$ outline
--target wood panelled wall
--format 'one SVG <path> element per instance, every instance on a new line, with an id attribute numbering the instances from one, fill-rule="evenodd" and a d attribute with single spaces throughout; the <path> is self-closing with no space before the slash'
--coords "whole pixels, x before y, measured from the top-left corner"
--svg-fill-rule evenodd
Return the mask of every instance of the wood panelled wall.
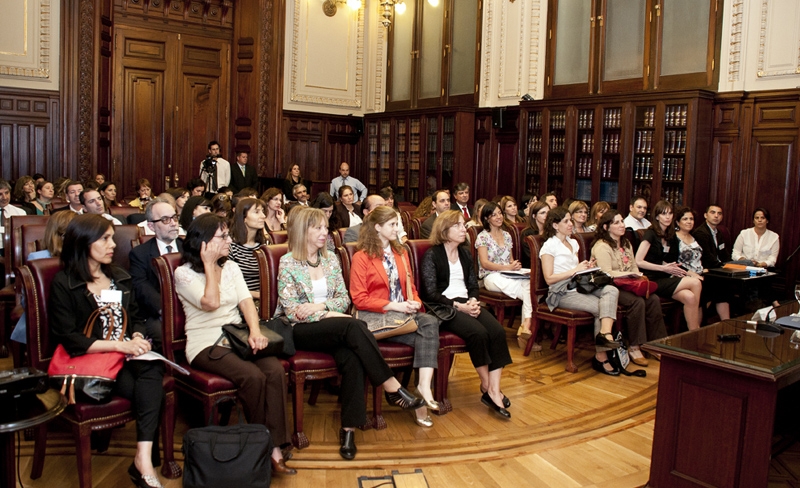
<path id="1" fill-rule="evenodd" d="M 60 173 L 59 160 L 59 92 L 31 90 L 3 89 L 0 92 L 0 177 L 6 180 L 16 179 L 19 175 L 42 173 L 49 177 Z"/>

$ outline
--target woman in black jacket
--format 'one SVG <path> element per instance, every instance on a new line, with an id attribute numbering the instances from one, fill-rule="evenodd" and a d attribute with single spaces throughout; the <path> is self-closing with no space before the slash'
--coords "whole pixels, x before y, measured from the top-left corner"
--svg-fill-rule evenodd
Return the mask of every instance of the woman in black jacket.
<path id="1" fill-rule="evenodd" d="M 140 317 L 132 289 L 131 277 L 125 270 L 111 264 L 115 246 L 113 238 L 114 226 L 101 215 L 84 214 L 76 216 L 68 226 L 64 237 L 61 258 L 63 269 L 57 273 L 51 285 L 49 312 L 51 330 L 57 343 L 61 343 L 71 356 L 105 352 L 120 352 L 134 357 L 150 351 L 152 345 L 144 336 L 146 327 Z M 158 431 L 159 417 L 164 394 L 162 383 L 164 371 L 161 361 L 126 361 L 116 380 L 114 393 L 131 400 L 137 415 L 137 446 L 134 461 L 127 470 L 132 480 L 138 487 L 162 487 L 151 461 L 152 447 Z M 91 314 L 99 307 L 103 309 L 93 325 L 91 336 L 87 338 L 82 332 Z M 128 325 L 121 340 L 125 315 L 128 319 Z"/>
<path id="2" fill-rule="evenodd" d="M 469 251 L 460 245 L 466 240 L 466 230 L 463 215 L 457 210 L 447 210 L 435 220 L 431 233 L 430 240 L 433 245 L 424 255 L 421 266 L 421 285 L 420 296 L 423 302 L 430 304 L 438 303 L 455 308 L 455 317 L 440 324 L 440 330 L 450 331 L 466 341 L 468 351 L 481 381 L 482 402 L 503 418 L 510 419 L 510 401 L 500 392 L 500 381 L 503 368 L 512 362 L 503 327 L 490 313 L 480 307 L 478 300 L 479 287 Z"/>

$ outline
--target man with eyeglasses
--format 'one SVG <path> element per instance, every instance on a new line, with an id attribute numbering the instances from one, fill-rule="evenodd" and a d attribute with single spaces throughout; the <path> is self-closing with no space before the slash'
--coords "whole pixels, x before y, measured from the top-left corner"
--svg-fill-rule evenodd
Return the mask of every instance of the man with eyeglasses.
<path id="1" fill-rule="evenodd" d="M 147 336 L 153 340 L 153 350 L 160 352 L 162 336 L 161 327 L 161 293 L 159 279 L 152 261 L 156 257 L 169 253 L 182 252 L 183 245 L 182 240 L 178 238 L 179 231 L 178 216 L 173 206 L 165 200 L 156 197 L 148 203 L 145 209 L 145 221 L 148 228 L 155 234 L 155 238 L 133 248 L 130 255 L 130 270 L 136 299 L 142 313 L 146 317 L 145 326 L 147 330 Z"/>

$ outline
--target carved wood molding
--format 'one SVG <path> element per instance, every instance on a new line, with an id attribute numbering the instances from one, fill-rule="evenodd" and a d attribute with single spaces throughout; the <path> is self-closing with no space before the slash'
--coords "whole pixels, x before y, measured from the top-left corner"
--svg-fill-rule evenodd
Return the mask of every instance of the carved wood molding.
<path id="1" fill-rule="evenodd" d="M 271 131 L 270 114 L 273 103 L 273 92 L 271 88 L 271 80 L 274 75 L 271 70 L 273 45 L 272 31 L 271 27 L 273 22 L 273 0 L 261 0 L 261 9 L 260 53 L 259 60 L 260 64 L 259 77 L 259 104 L 258 113 L 259 123 L 257 133 L 259 152 L 258 173 L 263 175 L 274 156 L 269 135 Z"/>
<path id="2" fill-rule="evenodd" d="M 528 93 L 537 91 L 539 80 L 539 58 L 540 40 L 541 6 L 541 2 L 530 2 L 530 12 L 531 16 L 530 21 L 530 31 L 529 62 Z"/>
<path id="3" fill-rule="evenodd" d="M 18 66 L 7 64 L 0 65 L 0 75 L 6 75 L 18 77 L 39 78 L 50 78 L 50 53 L 51 31 L 50 26 L 53 21 L 58 22 L 58 19 L 51 19 L 50 0 L 38 0 L 39 13 L 38 20 L 38 26 L 39 32 L 37 45 L 38 51 L 35 55 L 35 60 L 38 67 L 32 68 L 29 66 Z M 27 17 L 25 20 L 27 24 Z"/>
<path id="4" fill-rule="evenodd" d="M 787 75 L 793 75 L 800 74 L 800 42 L 795 46 L 798 55 L 796 60 L 795 65 L 792 69 L 770 70 L 765 66 L 767 46 L 768 17 L 770 4 L 769 0 L 762 0 L 761 11 L 761 19 L 758 60 L 757 73 L 757 78 L 763 78 Z M 770 43 L 775 42 L 781 42 L 781 40 L 773 41 L 775 38 L 774 36 L 770 38 Z"/>
<path id="5" fill-rule="evenodd" d="M 493 13 L 493 1 L 487 0 L 484 6 L 484 22 L 483 49 L 484 62 L 483 77 L 483 89 L 482 102 L 487 104 L 489 97 L 489 91 L 491 80 L 492 53 Z"/>
<path id="6" fill-rule="evenodd" d="M 730 32 L 729 36 L 730 40 L 728 62 L 728 81 L 738 81 L 740 78 L 743 22 L 744 18 L 744 0 L 734 0 L 731 5 L 731 17 Z"/>
<path id="7" fill-rule="evenodd" d="M 78 57 L 79 80 L 78 135 L 79 154 L 78 167 L 78 178 L 84 182 L 91 177 L 92 165 L 92 137 L 94 70 L 94 25 L 95 9 L 94 0 L 80 0 L 79 35 L 79 41 L 80 47 Z"/>

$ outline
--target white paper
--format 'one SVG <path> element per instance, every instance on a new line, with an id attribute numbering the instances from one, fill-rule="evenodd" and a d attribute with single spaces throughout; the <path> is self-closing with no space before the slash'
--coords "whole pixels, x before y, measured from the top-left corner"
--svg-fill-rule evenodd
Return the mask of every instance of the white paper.
<path id="1" fill-rule="evenodd" d="M 593 267 L 588 269 L 580 271 L 579 271 L 574 274 L 575 276 L 589 273 L 593 273 L 593 272 L 601 270 L 601 268 L 599 267 Z"/>
<path id="2" fill-rule="evenodd" d="M 186 369 L 174 362 L 169 360 L 160 354 L 153 351 L 148 352 L 137 356 L 132 356 L 127 359 L 132 360 L 142 360 L 151 361 L 160 360 L 168 364 L 175 370 L 185 375 L 190 375 L 190 372 Z"/>

